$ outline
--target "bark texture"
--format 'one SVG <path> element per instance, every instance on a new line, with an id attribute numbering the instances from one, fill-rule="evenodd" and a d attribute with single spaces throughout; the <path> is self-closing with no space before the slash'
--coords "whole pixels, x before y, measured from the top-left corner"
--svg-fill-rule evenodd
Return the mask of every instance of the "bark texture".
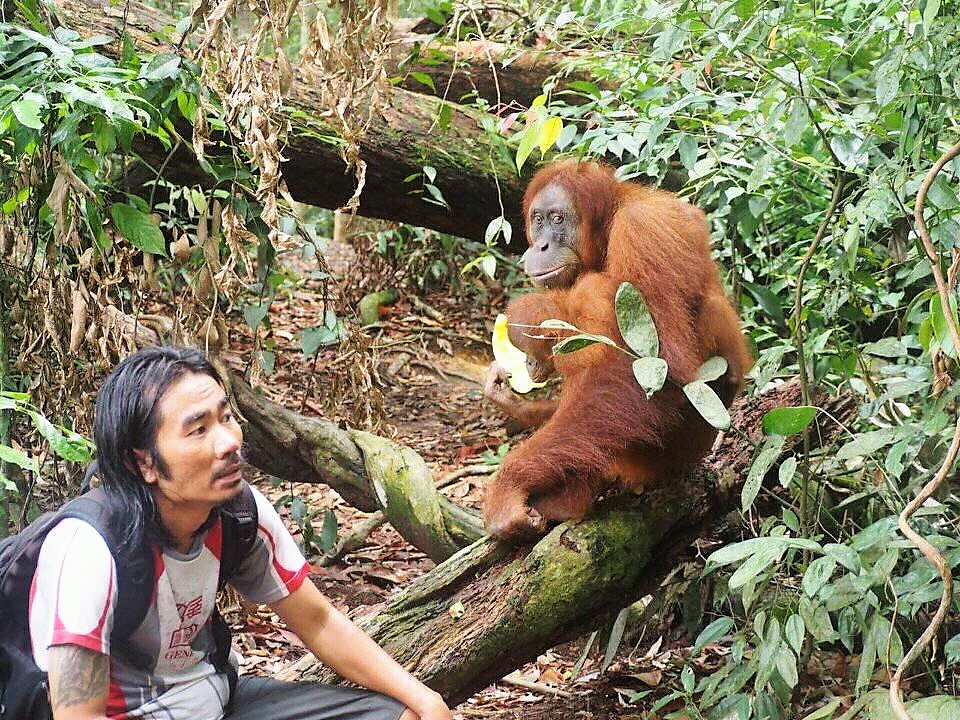
<path id="1" fill-rule="evenodd" d="M 488 223 L 503 211 L 514 226 L 514 245 L 523 245 L 519 208 L 524 178 L 519 177 L 503 138 L 481 129 L 483 113 L 431 96 L 394 87 L 377 105 L 370 125 L 360 143 L 360 157 L 367 162 L 366 183 L 359 210 L 361 215 L 398 221 L 482 241 Z M 338 150 L 340 140 L 334 127 L 323 119 L 324 111 L 309 72 L 300 67 L 289 91 L 285 108 L 292 123 L 282 173 L 295 200 L 320 207 L 337 208 L 344 204 L 354 191 L 355 177 L 346 171 Z M 175 19 L 136 0 L 118 5 L 108 0 L 57 0 L 57 13 L 62 23 L 86 36 L 107 35 L 119 39 L 115 45 L 104 48 L 105 52 L 118 52 L 123 31 L 128 31 L 139 49 L 154 52 L 176 52 L 178 48 L 150 34 L 175 24 Z M 155 167 L 162 167 L 165 178 L 187 184 L 209 185 L 212 179 L 202 171 L 186 145 L 168 159 L 166 150 L 144 139 L 136 149 Z M 421 172 L 426 164 L 437 170 L 434 183 L 441 191 L 450 208 L 425 202 L 421 180 L 404 183 L 406 177 Z"/>
<path id="2" fill-rule="evenodd" d="M 397 37 L 393 52 L 395 67 L 389 69 L 390 74 L 401 78 L 400 86 L 413 92 L 434 94 L 454 102 L 461 102 L 465 99 L 482 98 L 493 108 L 509 108 L 519 110 L 528 107 L 535 98 L 543 92 L 544 83 L 551 78 L 556 78 L 556 88 L 562 91 L 573 80 L 596 82 L 589 73 L 575 68 L 576 61 L 586 55 L 575 50 L 563 53 L 531 50 L 519 52 L 517 48 L 499 43 L 478 41 L 463 41 L 440 45 L 430 36 L 408 33 Z M 580 102 L 583 97 L 568 92 L 563 99 L 572 104 Z M 428 76 L 433 84 L 434 90 L 414 75 L 414 71 Z"/>

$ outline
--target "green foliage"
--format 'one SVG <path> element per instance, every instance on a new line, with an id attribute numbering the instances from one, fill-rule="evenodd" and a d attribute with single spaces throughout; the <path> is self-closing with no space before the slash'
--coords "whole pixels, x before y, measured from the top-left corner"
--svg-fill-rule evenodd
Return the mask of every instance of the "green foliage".
<path id="1" fill-rule="evenodd" d="M 24 448 L 0 442 L 0 522 L 5 532 L 10 523 L 14 522 L 13 507 L 19 508 L 18 521 L 27 520 L 31 501 L 31 491 L 40 475 L 47 472 L 47 461 L 55 457 L 68 463 L 87 464 L 92 458 L 94 446 L 89 439 L 67 427 L 53 423 L 32 403 L 27 393 L 0 390 L 0 412 L 18 414 L 29 421 L 42 440 L 38 452 L 29 452 Z M 14 466 L 19 470 L 15 473 L 11 472 Z"/>
<path id="2" fill-rule="evenodd" d="M 173 56 L 158 55 L 143 63 L 135 56 L 118 63 L 97 50 L 115 41 L 110 37 L 81 38 L 75 31 L 60 27 L 50 32 L 38 22 L 33 28 L 0 23 L 0 142 L 3 148 L 0 176 L 7 191 L 18 161 L 50 148 L 55 149 L 89 187 L 99 187 L 102 179 L 109 177 L 104 161 L 107 154 L 117 150 L 129 151 L 132 138 L 138 134 L 151 135 L 170 148 L 172 135 L 171 119 L 182 87 L 173 92 L 174 82 L 180 76 L 180 58 Z M 12 212 L 11 197 L 6 197 L 4 212 Z M 137 225 L 142 223 L 127 214 L 126 219 Z M 138 240 L 141 234 L 135 228 L 132 233 Z"/>
<path id="3" fill-rule="evenodd" d="M 560 339 L 553 347 L 553 353 L 560 354 L 574 352 L 598 343 L 608 345 L 634 358 L 632 365 L 633 374 L 649 398 L 662 389 L 667 380 L 679 385 L 675 379 L 670 377 L 667 362 L 659 357 L 659 339 L 653 319 L 642 296 L 630 282 L 624 282 L 619 286 L 614 300 L 618 329 L 627 347 L 622 349 L 615 340 L 603 335 L 583 332 L 568 323 L 554 319 L 543 321 L 542 327 L 559 328 L 572 331 L 573 335 Z M 707 422 L 721 430 L 730 427 L 730 415 L 717 394 L 707 383 L 720 377 L 727 370 L 727 361 L 721 357 L 714 357 L 707 360 L 698 370 L 698 379 L 683 385 L 682 390 L 689 401 Z"/>
<path id="4" fill-rule="evenodd" d="M 496 217 L 488 225 L 485 242 L 481 243 L 413 226 L 401 226 L 376 233 L 374 251 L 390 267 L 391 275 L 382 279 L 382 284 L 394 284 L 420 292 L 442 290 L 454 296 L 482 295 L 486 293 L 486 283 L 472 271 L 479 270 L 489 279 L 496 277 L 499 269 L 501 282 L 508 285 L 517 283 L 518 271 L 515 258 L 510 257 L 498 246 L 501 236 L 508 242 L 512 235 L 512 226 L 503 217 Z"/>
<path id="5" fill-rule="evenodd" d="M 289 513 L 288 518 L 300 532 L 299 540 L 305 555 L 309 556 L 328 553 L 335 548 L 338 538 L 338 522 L 333 509 L 310 509 L 303 499 L 297 495 L 287 494 L 278 498 L 274 503 L 275 508 L 279 511 L 285 507 Z M 320 532 L 315 529 L 316 521 L 322 517 Z"/>
<path id="6" fill-rule="evenodd" d="M 751 391 L 757 393 L 802 372 L 816 391 L 850 393 L 858 402 L 858 415 L 833 444 L 804 454 L 802 439 L 836 426 L 812 404 L 770 411 L 741 496 L 741 508 L 755 518 L 741 556 L 707 566 L 722 582 L 714 601 L 723 623 L 711 629 L 733 639 L 730 661 L 677 696 L 708 717 L 800 717 L 789 688 L 798 682 L 797 659 L 808 649 L 841 647 L 862 657 L 851 688 L 862 694 L 887 657 L 893 666 L 925 622 L 917 614 L 941 596 L 942 583 L 930 564 L 895 533 L 895 515 L 941 465 L 952 433 L 958 396 L 955 365 L 933 366 L 935 356 L 957 357 L 946 319 L 957 314 L 958 293 L 951 287 L 949 309 L 933 291 L 931 271 L 913 230 L 913 203 L 923 177 L 939 155 L 957 139 L 955 127 L 960 108 L 960 21 L 955 3 L 846 0 L 828 6 L 807 2 L 776 4 L 739 0 L 704 3 L 588 1 L 549 5 L 539 25 L 552 30 L 561 42 L 586 50 L 593 81 L 548 82 L 541 114 L 562 118 L 567 152 L 606 160 L 619 167 L 619 176 L 672 185 L 709 212 L 716 251 L 758 354 Z M 953 160 L 936 179 L 928 195 L 925 216 L 945 268 L 960 242 L 959 161 Z M 960 508 L 952 487 L 914 518 L 915 527 L 945 553 L 952 567 L 960 561 L 955 527 L 946 520 Z M 960 632 L 960 604 L 953 602 L 944 640 Z M 798 272 L 822 223 L 825 229 L 798 287 Z M 956 639 L 934 663 L 960 661 Z M 923 681 L 940 688 L 943 678 L 928 667 Z M 764 477 L 780 481 L 761 497 Z M 811 716 L 831 717 L 835 705 Z M 702 381 L 717 371 L 706 367 Z"/>

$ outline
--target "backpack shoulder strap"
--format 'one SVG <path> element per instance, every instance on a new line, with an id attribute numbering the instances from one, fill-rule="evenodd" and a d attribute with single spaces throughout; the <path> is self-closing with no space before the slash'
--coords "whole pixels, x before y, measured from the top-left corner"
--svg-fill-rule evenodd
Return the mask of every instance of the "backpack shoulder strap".
<path id="1" fill-rule="evenodd" d="M 251 550 L 257 537 L 258 521 L 258 513 L 255 499 L 249 485 L 244 483 L 242 492 L 221 507 L 220 512 L 222 527 L 222 542 L 218 586 L 220 590 L 237 572 L 241 564 Z"/>
<path id="2" fill-rule="evenodd" d="M 37 518 L 18 533 L 4 539 L 0 545 L 0 621 L 1 635 L 5 635 L 7 630 L 14 627 L 22 629 L 26 628 L 29 591 L 36 568 L 41 546 L 48 533 L 60 519 L 59 514 L 55 512 L 47 512 Z"/>
<path id="3" fill-rule="evenodd" d="M 111 643 L 128 638 L 144 619 L 152 600 L 154 589 L 153 554 L 148 543 L 133 549 L 121 548 L 120 541 L 123 529 L 123 521 L 118 509 L 106 491 L 101 488 L 96 488 L 69 502 L 58 514 L 61 519 L 69 517 L 81 519 L 95 528 L 104 540 L 114 560 L 117 571 L 117 597 Z"/>

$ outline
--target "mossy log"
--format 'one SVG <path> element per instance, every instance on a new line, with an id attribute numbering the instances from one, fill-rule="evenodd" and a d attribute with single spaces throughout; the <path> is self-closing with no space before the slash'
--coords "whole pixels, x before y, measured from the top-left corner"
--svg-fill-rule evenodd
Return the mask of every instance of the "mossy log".
<path id="1" fill-rule="evenodd" d="M 346 430 L 327 420 L 302 416 L 267 399 L 238 377 L 225 374 L 229 378 L 231 393 L 243 420 L 245 457 L 250 463 L 271 475 L 297 482 L 326 483 L 354 507 L 367 512 L 382 510 L 386 518 L 406 540 L 438 562 L 481 537 L 483 532 L 479 518 L 438 493 L 432 475 L 422 458 L 413 451 L 384 438 L 356 430 Z"/>
<path id="2" fill-rule="evenodd" d="M 727 434 L 711 456 L 698 468 L 677 482 L 667 482 L 639 497 L 625 494 L 603 501 L 589 519 L 556 527 L 533 547 L 509 547 L 485 538 L 451 557 L 399 594 L 382 612 L 362 622 L 366 630 L 397 659 L 452 703 L 457 703 L 550 648 L 596 629 L 640 596 L 654 591 L 693 539 L 705 535 L 737 507 L 741 486 L 753 454 L 753 445 L 737 434 Z M 769 408 L 799 404 L 799 386 L 794 382 L 765 395 L 741 403 L 734 409 L 734 424 L 755 440 L 761 439 L 760 419 Z M 819 405 L 842 423 L 849 418 L 855 407 L 848 397 L 819 398 Z M 832 420 L 813 431 L 829 438 L 838 429 Z M 316 665 L 306 671 L 306 677 L 325 676 Z"/>
<path id="3" fill-rule="evenodd" d="M 359 211 L 360 215 L 394 220 L 474 239 L 483 239 L 488 223 L 504 208 L 514 228 L 513 239 L 518 248 L 522 243 L 518 210 L 524 179 L 519 177 L 503 138 L 480 128 L 483 113 L 431 96 L 396 88 L 386 91 L 377 102 L 371 121 L 360 141 L 360 156 L 368 165 Z M 338 150 L 341 142 L 335 127 L 324 120 L 326 113 L 314 80 L 298 67 L 283 106 L 291 124 L 281 170 L 294 199 L 314 206 L 340 208 L 354 193 L 355 177 L 346 171 Z M 104 53 L 117 52 L 123 32 L 127 32 L 140 50 L 148 52 L 179 52 L 178 47 L 159 39 L 158 32 L 173 27 L 177 19 L 135 0 L 118 5 L 110 0 L 56 0 L 56 13 L 62 23 L 86 36 L 105 35 L 118 38 L 118 43 L 102 48 Z M 186 143 L 171 155 L 148 137 L 138 140 L 137 151 L 171 181 L 209 186 L 212 179 L 202 171 Z M 425 202 L 418 183 L 405 183 L 403 179 L 421 172 L 425 164 L 437 169 L 433 184 L 441 190 L 449 208 Z"/>

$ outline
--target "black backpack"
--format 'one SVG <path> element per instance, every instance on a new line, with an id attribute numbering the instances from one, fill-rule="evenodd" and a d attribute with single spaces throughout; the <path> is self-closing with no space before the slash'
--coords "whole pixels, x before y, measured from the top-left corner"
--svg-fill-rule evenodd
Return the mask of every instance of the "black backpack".
<path id="1" fill-rule="evenodd" d="M 109 494 L 100 487 L 71 500 L 58 511 L 45 513 L 16 535 L 0 540 L 0 720 L 49 720 L 51 716 L 47 691 L 46 675 L 34 662 L 30 646 L 28 616 L 29 594 L 42 543 L 51 529 L 63 518 L 78 518 L 92 525 L 104 539 L 117 565 L 117 600 L 111 637 L 111 646 L 119 647 L 140 625 L 151 603 L 154 586 L 153 555 L 148 544 L 126 553 L 119 553 L 119 539 L 125 526 L 125 521 Z M 222 544 L 218 589 L 222 588 L 237 571 L 254 544 L 258 523 L 256 504 L 250 487 L 245 484 L 243 492 L 219 509 L 222 526 Z M 229 662 L 231 635 L 226 623 L 215 608 L 212 623 L 216 647 L 212 660 L 218 671 L 226 673 L 230 684 L 231 695 L 236 683 L 236 671 Z"/>

